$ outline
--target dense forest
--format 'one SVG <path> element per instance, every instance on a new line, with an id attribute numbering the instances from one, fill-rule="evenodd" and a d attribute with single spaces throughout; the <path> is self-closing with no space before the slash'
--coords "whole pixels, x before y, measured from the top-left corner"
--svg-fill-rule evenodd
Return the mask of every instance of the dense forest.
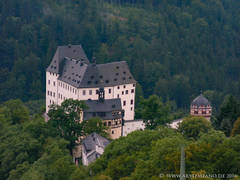
<path id="1" fill-rule="evenodd" d="M 186 117 L 178 130 L 165 127 L 159 126 L 153 130 L 135 131 L 125 137 L 121 137 L 111 142 L 106 148 L 103 155 L 95 162 L 86 167 L 80 164 L 79 166 L 74 165 L 73 161 L 68 148 L 70 143 L 69 139 L 58 135 L 57 128 L 50 123 L 46 123 L 39 113 L 33 115 L 29 115 L 29 109 L 19 100 L 11 100 L 0 105 L 0 179 L 16 180 L 37 179 L 42 180 L 46 179 L 51 180 L 86 180 L 90 179 L 103 180 L 145 180 L 150 179 L 155 180 L 164 178 L 159 175 L 179 174 L 180 166 L 180 147 L 184 146 L 185 150 L 186 174 L 220 174 L 231 179 L 240 174 L 239 170 L 240 164 L 240 135 L 240 117 L 235 129 L 232 132 L 231 137 L 226 137 L 222 131 L 215 130 L 209 121 L 201 117 Z M 176 178 L 165 177 L 165 179 L 180 179 Z M 204 178 L 210 180 L 212 178 Z"/>
<path id="2" fill-rule="evenodd" d="M 209 98 L 217 110 L 225 95 L 230 94 L 239 97 L 240 91 L 240 34 L 240 2 L 235 0 L 173 0 L 169 1 L 165 0 L 158 1 L 154 0 L 76 0 L 67 1 L 45 0 L 1 0 L 0 6 L 0 101 L 3 102 L 9 99 L 19 98 L 24 101 L 45 99 L 45 71 L 58 45 L 77 44 L 82 44 L 89 58 L 96 57 L 98 63 L 124 60 L 128 62 L 131 71 L 139 84 L 138 96 L 148 97 L 152 93 L 162 97 L 163 101 L 173 100 L 179 108 L 188 109 L 191 101 L 202 90 Z"/>

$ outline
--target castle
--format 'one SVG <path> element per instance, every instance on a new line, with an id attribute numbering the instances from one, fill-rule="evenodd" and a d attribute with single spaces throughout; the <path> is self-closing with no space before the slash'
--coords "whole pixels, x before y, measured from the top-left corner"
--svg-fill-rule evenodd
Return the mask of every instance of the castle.
<path id="1" fill-rule="evenodd" d="M 119 138 L 122 134 L 123 119 L 129 121 L 134 120 L 135 104 L 135 94 L 136 82 L 130 71 L 126 62 L 124 61 L 102 64 L 96 64 L 95 59 L 90 63 L 81 45 L 69 45 L 67 46 L 59 46 L 56 51 L 54 56 L 50 64 L 46 70 L 46 114 L 49 110 L 49 106 L 52 104 L 56 104 L 60 105 L 66 99 L 84 100 L 90 108 L 83 113 L 83 119 L 85 120 L 91 117 L 98 116 L 104 120 L 104 124 L 110 127 L 110 134 L 113 139 Z"/>

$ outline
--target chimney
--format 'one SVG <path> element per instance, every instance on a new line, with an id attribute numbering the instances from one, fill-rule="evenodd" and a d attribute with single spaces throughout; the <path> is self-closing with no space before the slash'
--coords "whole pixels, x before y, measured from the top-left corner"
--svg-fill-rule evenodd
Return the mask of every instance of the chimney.
<path id="1" fill-rule="evenodd" d="M 95 65 L 96 65 L 96 57 L 92 57 L 92 64 Z"/>

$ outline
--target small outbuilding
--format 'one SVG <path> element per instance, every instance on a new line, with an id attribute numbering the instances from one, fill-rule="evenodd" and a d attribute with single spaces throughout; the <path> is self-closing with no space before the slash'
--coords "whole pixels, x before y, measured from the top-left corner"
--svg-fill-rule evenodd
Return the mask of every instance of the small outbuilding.
<path id="1" fill-rule="evenodd" d="M 109 140 L 103 137 L 96 133 L 93 133 L 89 135 L 82 141 L 82 161 L 83 165 L 87 166 L 92 162 L 93 162 L 103 154 L 105 148 L 110 142 Z"/>

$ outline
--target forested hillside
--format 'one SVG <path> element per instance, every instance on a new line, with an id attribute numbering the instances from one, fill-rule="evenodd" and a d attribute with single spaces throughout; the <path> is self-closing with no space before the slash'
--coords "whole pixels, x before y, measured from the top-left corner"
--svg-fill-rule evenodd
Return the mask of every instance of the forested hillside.
<path id="1" fill-rule="evenodd" d="M 1 0 L 0 6 L 0 101 L 5 101 L 11 98 L 19 98 L 25 101 L 37 99 L 44 99 L 45 79 L 45 71 L 58 45 L 75 44 L 82 44 L 89 58 L 96 56 L 99 63 L 123 60 L 127 61 L 134 76 L 141 86 L 145 97 L 155 93 L 165 100 L 175 100 L 178 107 L 188 108 L 192 98 L 200 93 L 200 90 L 206 91 L 213 99 L 217 106 L 226 94 L 239 96 L 240 92 L 240 13 L 240 1 L 232 0 L 160 0 L 133 0 L 112 0 L 107 1 L 99 0 L 60 0 Z"/>

